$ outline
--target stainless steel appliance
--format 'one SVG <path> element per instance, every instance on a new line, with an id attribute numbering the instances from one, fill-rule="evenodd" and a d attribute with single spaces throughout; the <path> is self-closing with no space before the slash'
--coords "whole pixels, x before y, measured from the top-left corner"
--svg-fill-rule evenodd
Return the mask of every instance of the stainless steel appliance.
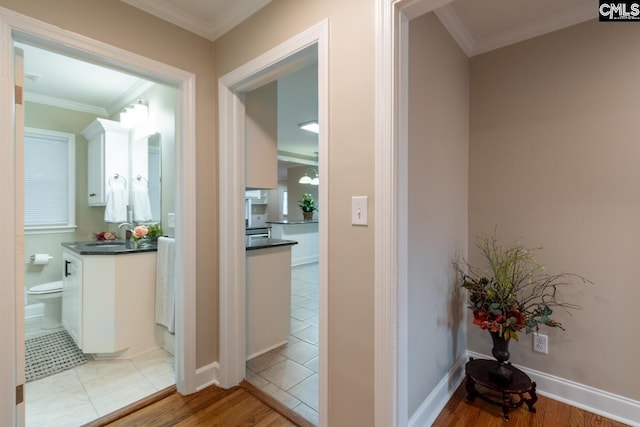
<path id="1" fill-rule="evenodd" d="M 265 237 L 270 237 L 270 227 L 266 226 L 264 227 L 250 227 L 246 228 L 245 234 L 246 236 Z"/>

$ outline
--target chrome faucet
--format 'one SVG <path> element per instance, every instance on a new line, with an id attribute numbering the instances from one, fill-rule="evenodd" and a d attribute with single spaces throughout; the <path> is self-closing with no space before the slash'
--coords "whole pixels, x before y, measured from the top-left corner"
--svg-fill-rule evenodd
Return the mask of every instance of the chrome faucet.
<path id="1" fill-rule="evenodd" d="M 126 222 L 118 225 L 118 227 L 119 229 L 126 226 L 128 227 L 125 230 L 125 240 L 130 240 L 134 226 L 133 224 Z"/>

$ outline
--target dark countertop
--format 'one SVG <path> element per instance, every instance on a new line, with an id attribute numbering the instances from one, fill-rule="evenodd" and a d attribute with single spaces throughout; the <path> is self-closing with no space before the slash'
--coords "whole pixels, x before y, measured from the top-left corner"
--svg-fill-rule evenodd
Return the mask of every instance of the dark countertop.
<path id="1" fill-rule="evenodd" d="M 304 220 L 290 221 L 286 220 L 282 221 L 267 221 L 267 224 L 271 224 L 290 225 L 309 224 L 318 223 L 318 220 L 313 219 L 315 220 Z"/>
<path id="2" fill-rule="evenodd" d="M 256 236 L 245 236 L 245 244 L 246 250 L 252 250 L 283 246 L 290 246 L 298 244 L 298 242 L 290 240 L 286 240 L 278 239 Z"/>
<path id="3" fill-rule="evenodd" d="M 127 254 L 143 252 L 153 252 L 157 251 L 157 242 L 152 242 L 151 246 L 146 248 L 135 248 L 133 242 L 121 240 L 115 240 L 113 241 L 97 241 L 75 242 L 66 242 L 61 245 L 81 255 L 112 255 Z"/>
<path id="4" fill-rule="evenodd" d="M 270 226 L 269 225 L 265 225 L 263 226 L 259 226 L 245 227 L 245 230 L 250 230 L 259 229 L 270 228 Z"/>

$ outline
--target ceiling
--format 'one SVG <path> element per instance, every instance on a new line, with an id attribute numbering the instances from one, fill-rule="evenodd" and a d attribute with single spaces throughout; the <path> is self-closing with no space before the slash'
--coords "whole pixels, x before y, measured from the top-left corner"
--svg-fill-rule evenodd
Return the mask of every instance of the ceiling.
<path id="1" fill-rule="evenodd" d="M 434 12 L 469 57 L 597 17 L 597 4 L 590 0 L 457 0 L 438 9 Z M 120 72 L 24 44 L 19 44 L 25 51 L 25 100 L 43 103 L 104 116 L 110 116 L 119 111 L 151 86 L 151 82 Z M 209 39 L 214 40 L 268 4 L 272 0 L 121 0 L 125 2 Z M 288 108 L 283 117 L 287 117 L 290 129 L 282 132 L 285 151 L 312 156 L 317 149 L 310 141 L 311 137 L 297 128 L 297 124 L 317 117 L 317 72 L 315 78 L 306 83 L 298 78 L 298 84 L 309 84 L 316 93 L 316 98 L 306 96 L 302 99 L 290 99 L 295 108 Z M 411 19 L 427 12 L 425 5 L 419 4 L 406 10 Z M 291 97 L 302 91 L 290 90 Z"/>

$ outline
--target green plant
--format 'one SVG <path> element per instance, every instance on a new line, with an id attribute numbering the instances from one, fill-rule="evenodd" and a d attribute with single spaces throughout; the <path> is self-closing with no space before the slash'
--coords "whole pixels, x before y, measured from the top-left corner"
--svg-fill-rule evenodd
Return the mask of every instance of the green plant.
<path id="1" fill-rule="evenodd" d="M 163 232 L 162 228 L 161 228 L 160 224 L 159 225 L 158 223 L 147 226 L 148 230 L 148 232 L 147 236 L 152 237 L 157 237 L 162 236 Z"/>
<path id="2" fill-rule="evenodd" d="M 304 212 L 312 212 L 318 210 L 315 201 L 310 193 L 304 193 L 303 197 L 298 201 L 298 205 L 302 210 Z"/>
<path id="3" fill-rule="evenodd" d="M 572 273 L 549 274 L 545 272 L 544 266 L 536 261 L 534 253 L 542 248 L 526 248 L 518 242 L 503 248 L 494 235 L 476 239 L 476 246 L 480 251 L 486 264 L 483 270 L 473 267 L 465 259 L 453 261 L 454 267 L 460 278 L 461 286 L 468 290 L 469 294 L 468 308 L 472 310 L 474 318 L 473 323 L 492 332 L 497 332 L 506 339 L 513 338 L 518 341 L 518 332 L 525 328 L 526 334 L 538 329 L 540 324 L 564 330 L 563 325 L 551 318 L 554 308 L 561 308 L 568 312 L 581 308 L 577 305 L 559 300 L 558 295 L 559 288 L 570 285 L 574 282 L 592 283 L 583 277 Z"/>

